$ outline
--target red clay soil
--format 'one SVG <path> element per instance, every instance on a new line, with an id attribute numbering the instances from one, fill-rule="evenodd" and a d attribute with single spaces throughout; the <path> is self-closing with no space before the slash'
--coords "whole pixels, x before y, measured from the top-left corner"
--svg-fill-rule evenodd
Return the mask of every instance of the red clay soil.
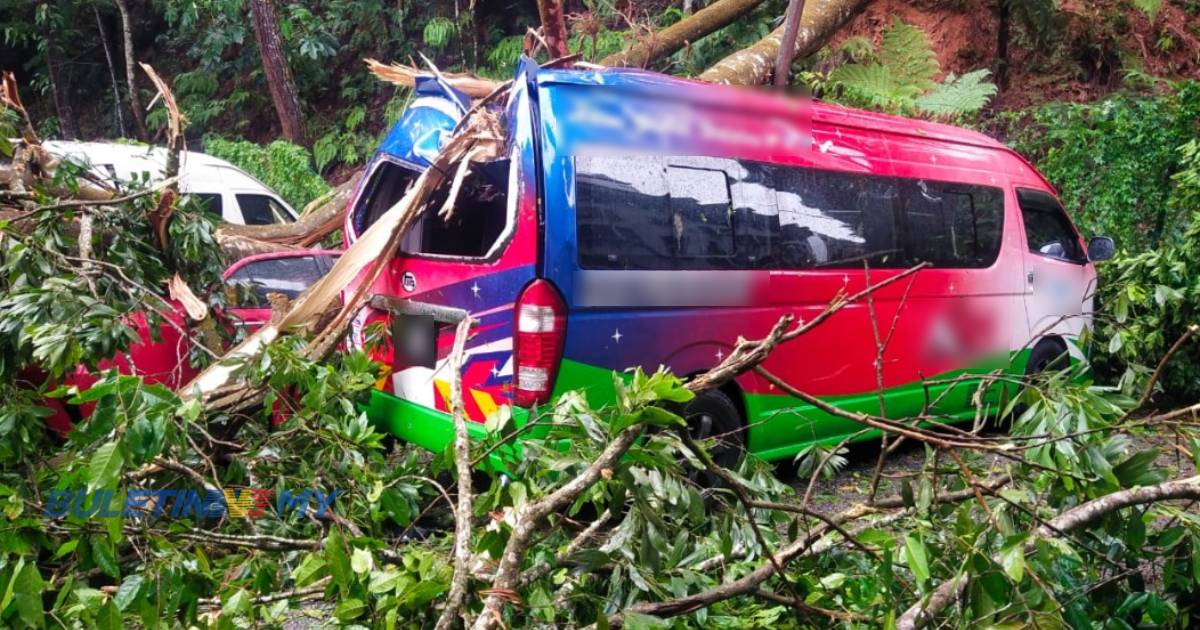
<path id="1" fill-rule="evenodd" d="M 1051 100 L 1086 101 L 1098 98 L 1119 86 L 1124 71 L 1136 68 L 1156 77 L 1200 79 L 1200 0 L 1164 0 L 1155 20 L 1121 0 L 1062 0 L 1059 5 L 1065 20 L 1047 47 L 1055 52 L 1034 51 L 1017 20 L 1013 21 L 1009 43 L 1010 67 L 1008 85 L 992 105 L 997 109 L 1011 110 Z M 896 17 L 925 31 L 944 71 L 959 74 L 983 67 L 995 69 L 997 19 L 994 11 L 995 1 L 977 0 L 923 1 L 877 0 L 832 39 L 831 46 L 835 49 L 851 37 L 863 36 L 878 45 L 881 33 Z"/>

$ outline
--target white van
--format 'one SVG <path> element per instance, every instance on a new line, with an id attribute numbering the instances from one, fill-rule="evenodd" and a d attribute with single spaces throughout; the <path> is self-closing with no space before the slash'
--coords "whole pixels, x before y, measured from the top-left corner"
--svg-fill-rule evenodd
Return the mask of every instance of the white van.
<path id="1" fill-rule="evenodd" d="M 236 224 L 259 225 L 293 222 L 299 216 L 279 195 L 257 179 L 227 161 L 202 153 L 187 151 L 180 155 L 180 192 L 197 197 L 209 211 L 226 222 Z M 139 145 L 98 142 L 48 141 L 43 143 L 44 148 L 55 157 L 64 158 L 89 166 L 94 176 L 120 189 L 125 188 L 134 180 L 161 180 L 166 166 L 167 152 L 164 148 Z"/>

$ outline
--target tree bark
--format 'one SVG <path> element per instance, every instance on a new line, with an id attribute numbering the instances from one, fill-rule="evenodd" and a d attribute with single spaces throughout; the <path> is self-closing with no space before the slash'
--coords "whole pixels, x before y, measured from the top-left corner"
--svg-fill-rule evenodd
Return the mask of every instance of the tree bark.
<path id="1" fill-rule="evenodd" d="M 644 67 L 661 58 L 669 55 L 711 33 L 732 23 L 758 6 L 765 0 L 719 0 L 684 19 L 644 39 L 633 44 L 624 50 L 606 57 L 598 63 L 608 66 L 625 66 Z"/>
<path id="2" fill-rule="evenodd" d="M 799 25 L 804 12 L 805 0 L 790 0 L 785 17 L 784 30 L 775 65 L 776 69 L 774 83 L 777 88 L 782 89 L 787 86 L 790 76 L 790 67 L 795 54 L 795 46 Z"/>
<path id="3" fill-rule="evenodd" d="M 736 85 L 763 85 L 771 78 L 785 27 L 781 26 L 759 42 L 729 55 L 697 77 L 702 80 L 718 83 Z M 818 50 L 830 37 L 868 4 L 870 0 L 812 0 L 806 5 L 797 35 L 794 56 L 806 56 Z"/>
<path id="4" fill-rule="evenodd" d="M 123 112 L 123 105 L 120 93 L 119 85 L 107 34 L 103 24 L 103 20 L 97 7 L 93 4 L 93 11 L 96 18 L 99 35 L 109 71 L 114 100 L 114 115 L 120 136 L 125 137 L 127 133 L 125 126 Z"/>
<path id="5" fill-rule="evenodd" d="M 255 35 L 272 100 L 280 122 L 283 135 L 292 143 L 303 146 L 308 146 L 306 135 L 304 129 L 298 93 L 290 66 L 287 61 L 279 28 L 279 21 L 273 0 L 250 0 Z"/>
<path id="6" fill-rule="evenodd" d="M 61 58 L 62 52 L 58 45 L 58 25 L 54 21 L 45 29 L 46 45 L 46 58 L 52 93 L 56 111 L 60 124 L 60 131 L 64 138 L 75 139 L 79 137 L 79 130 L 61 68 Z"/>
<path id="7" fill-rule="evenodd" d="M 997 0 L 997 32 L 996 55 L 996 84 L 999 90 L 1004 90 L 1007 86 L 1009 61 L 1008 48 L 1011 14 L 1009 0 Z"/>
<path id="8" fill-rule="evenodd" d="M 549 48 L 548 53 L 551 58 L 558 58 L 568 55 L 568 41 L 565 24 L 565 16 L 562 5 L 562 0 L 538 0 L 538 9 L 543 35 Z"/>
<path id="9" fill-rule="evenodd" d="M 136 71 L 135 52 L 133 48 L 132 27 L 128 8 L 126 0 L 114 0 L 121 19 L 125 69 L 129 106 L 132 112 L 134 125 L 134 131 L 138 139 L 144 141 L 148 140 L 148 133 L 145 124 L 145 113 L 140 98 L 136 83 Z"/>

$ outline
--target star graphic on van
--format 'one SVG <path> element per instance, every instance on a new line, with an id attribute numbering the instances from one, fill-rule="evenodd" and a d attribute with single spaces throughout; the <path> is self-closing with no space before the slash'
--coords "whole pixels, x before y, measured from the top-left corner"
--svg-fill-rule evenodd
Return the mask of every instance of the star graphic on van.
<path id="1" fill-rule="evenodd" d="M 722 361 L 724 356 L 722 351 L 719 348 L 715 354 L 715 356 L 718 361 L 718 362 Z"/>
<path id="2" fill-rule="evenodd" d="M 478 298 L 480 293 L 480 288 L 476 282 L 472 285 L 470 289 L 475 297 Z"/>
<path id="3" fill-rule="evenodd" d="M 620 340 L 623 335 L 620 333 L 619 329 L 615 329 L 615 331 L 612 337 L 616 343 L 620 343 Z"/>

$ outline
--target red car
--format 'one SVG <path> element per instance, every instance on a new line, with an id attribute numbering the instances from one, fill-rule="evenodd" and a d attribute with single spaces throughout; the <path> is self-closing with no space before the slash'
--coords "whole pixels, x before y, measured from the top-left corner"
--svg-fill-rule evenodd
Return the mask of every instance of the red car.
<path id="1" fill-rule="evenodd" d="M 270 320 L 271 310 L 267 297 L 267 293 L 279 293 L 293 299 L 327 273 L 341 252 L 333 250 L 306 250 L 299 252 L 284 252 L 255 255 L 239 260 L 226 269 L 223 275 L 226 285 L 245 288 L 229 292 L 231 301 L 225 310 L 212 315 L 231 328 L 244 328 L 251 331 Z M 177 303 L 175 310 L 166 314 L 165 321 L 159 326 L 157 339 L 152 338 L 145 313 L 137 313 L 130 316 L 129 323 L 138 333 L 140 340 L 130 346 L 127 351 L 99 362 L 95 371 L 81 365 L 64 378 L 64 384 L 85 390 L 99 380 L 99 373 L 115 367 L 121 374 L 137 374 L 149 383 L 160 383 L 175 389 L 191 379 L 200 371 L 189 362 L 186 313 Z M 77 421 L 91 414 L 93 404 L 73 405 L 62 399 L 46 399 L 44 404 L 54 412 L 47 420 L 47 426 L 64 436 Z"/>

